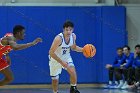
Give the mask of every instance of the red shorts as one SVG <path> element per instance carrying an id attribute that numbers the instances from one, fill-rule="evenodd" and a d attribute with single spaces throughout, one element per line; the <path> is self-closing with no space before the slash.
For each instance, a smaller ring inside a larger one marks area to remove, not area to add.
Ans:
<path id="1" fill-rule="evenodd" d="M 1 58 L 0 59 L 0 71 L 8 67 L 9 67 L 9 65 L 6 61 L 5 59 Z"/>

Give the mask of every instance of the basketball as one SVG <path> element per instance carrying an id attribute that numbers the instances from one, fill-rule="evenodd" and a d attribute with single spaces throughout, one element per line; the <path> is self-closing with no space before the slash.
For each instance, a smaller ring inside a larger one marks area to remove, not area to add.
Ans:
<path id="1" fill-rule="evenodd" d="M 86 44 L 83 48 L 83 55 L 88 58 L 89 58 L 93 57 L 96 53 L 96 49 L 95 46 L 94 46 L 91 44 Z"/>

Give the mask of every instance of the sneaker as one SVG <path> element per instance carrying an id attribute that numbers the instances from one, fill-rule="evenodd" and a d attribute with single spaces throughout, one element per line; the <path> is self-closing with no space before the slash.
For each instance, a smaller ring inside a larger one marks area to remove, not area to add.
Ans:
<path id="1" fill-rule="evenodd" d="M 80 93 L 77 89 L 76 85 L 75 87 L 71 87 L 70 89 L 70 93 Z"/>
<path id="2" fill-rule="evenodd" d="M 111 87 L 115 89 L 116 87 L 117 89 L 118 84 L 113 84 L 115 85 Z"/>
<path id="3" fill-rule="evenodd" d="M 129 88 L 129 85 L 124 85 L 120 88 L 122 89 L 126 89 Z"/>
<path id="4" fill-rule="evenodd" d="M 114 88 L 120 88 L 125 84 L 123 82 L 120 82 L 120 84 Z"/>
<path id="5" fill-rule="evenodd" d="M 140 90 L 140 87 L 137 87 L 138 90 Z"/>
<path id="6" fill-rule="evenodd" d="M 121 88 L 122 89 L 127 89 L 129 87 L 126 81 L 125 82 Z"/>
<path id="7" fill-rule="evenodd" d="M 113 85 L 109 84 L 107 85 L 105 85 L 104 88 L 109 88 Z"/>
<path id="8" fill-rule="evenodd" d="M 111 89 L 117 88 L 115 87 L 119 85 L 113 84 L 112 84 L 107 87 Z"/>
<path id="9" fill-rule="evenodd" d="M 118 87 L 118 85 L 114 86 L 114 89 L 117 89 Z"/>
<path id="10" fill-rule="evenodd" d="M 129 85 L 128 88 L 131 89 L 137 89 L 137 87 L 134 83 L 134 85 Z"/>
<path id="11" fill-rule="evenodd" d="M 109 88 L 111 89 L 114 88 L 114 85 L 113 84 L 108 87 Z"/>

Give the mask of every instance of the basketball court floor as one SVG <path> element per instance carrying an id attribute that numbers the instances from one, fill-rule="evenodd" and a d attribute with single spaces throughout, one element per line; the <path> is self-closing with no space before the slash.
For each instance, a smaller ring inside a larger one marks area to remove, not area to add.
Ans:
<path id="1" fill-rule="evenodd" d="M 9 86 L 7 86 L 3 88 L 4 87 L 0 87 L 0 93 L 53 93 L 51 89 L 51 87 L 45 88 L 45 86 L 37 86 L 35 88 L 33 84 L 33 86 L 31 85 L 25 86 L 25 87 L 23 86 L 21 87 L 17 85 L 13 87 Z M 89 87 L 85 86 L 85 87 L 83 86 L 79 88 L 80 93 L 140 93 L 140 90 L 129 90 L 127 89 L 128 90 L 113 89 L 107 89 L 100 87 Z M 60 88 L 59 91 L 59 93 L 69 93 L 69 88 L 63 87 L 65 88 Z"/>
<path id="2" fill-rule="evenodd" d="M 135 91 L 137 90 L 124 90 L 110 89 L 105 89 L 99 88 L 101 89 L 95 88 L 80 88 L 79 91 L 80 89 L 80 93 L 140 93 L 140 92 L 139 90 Z M 44 89 L 46 88 L 39 89 L 28 89 L 30 88 L 26 89 L 27 88 L 23 89 L 0 89 L 0 93 L 54 93 L 50 90 L 52 89 Z M 59 93 L 69 93 L 69 90 L 67 89 L 61 89 L 60 88 Z"/>

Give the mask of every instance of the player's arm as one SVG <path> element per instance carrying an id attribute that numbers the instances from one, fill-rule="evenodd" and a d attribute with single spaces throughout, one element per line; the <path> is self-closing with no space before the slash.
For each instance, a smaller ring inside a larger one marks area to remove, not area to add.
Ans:
<path id="1" fill-rule="evenodd" d="M 58 48 L 62 41 L 61 37 L 57 35 L 54 40 L 49 51 L 49 55 L 58 62 L 61 63 L 62 63 L 62 61 L 55 53 L 56 49 Z"/>
<path id="2" fill-rule="evenodd" d="M 83 52 L 83 48 L 76 45 L 76 35 L 73 33 L 74 44 L 71 46 L 71 50 L 78 52 Z"/>
<path id="3" fill-rule="evenodd" d="M 67 62 L 65 62 L 58 57 L 55 53 L 56 50 L 62 42 L 62 40 L 60 36 L 56 36 L 49 51 L 49 53 L 50 57 L 51 57 L 57 61 L 59 63 L 65 68 L 68 68 L 68 66 Z"/>
<path id="4" fill-rule="evenodd" d="M 8 64 L 10 65 L 11 64 L 11 60 L 9 55 L 8 52 L 5 56 L 5 58 Z"/>
<path id="5" fill-rule="evenodd" d="M 42 39 L 40 38 L 35 39 L 34 41 L 29 43 L 23 44 L 18 44 L 11 38 L 13 37 L 9 37 L 8 40 L 9 45 L 11 46 L 13 50 L 20 50 L 25 49 L 32 46 L 38 44 L 36 43 L 42 42 Z"/>

